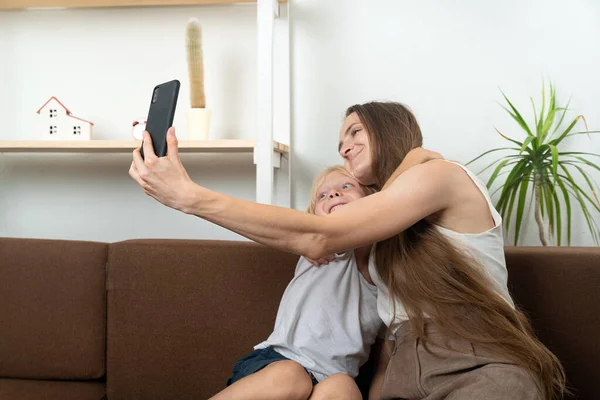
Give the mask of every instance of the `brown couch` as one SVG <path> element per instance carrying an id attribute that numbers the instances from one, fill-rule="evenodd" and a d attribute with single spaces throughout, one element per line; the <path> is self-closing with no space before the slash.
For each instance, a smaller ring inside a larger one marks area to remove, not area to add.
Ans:
<path id="1" fill-rule="evenodd" d="M 105 396 L 110 400 L 131 399 L 205 399 L 224 387 L 234 362 L 270 333 L 280 298 L 292 274 L 298 257 L 246 242 L 162 240 L 135 240 L 108 244 L 89 242 L 0 238 L 0 399 L 99 400 Z M 527 310 L 540 337 L 564 362 L 574 399 L 600 399 L 600 346 L 596 336 L 600 331 L 600 248 L 506 248 L 511 288 L 515 301 Z M 369 377 L 367 364 L 362 370 L 359 382 L 367 382 Z"/>

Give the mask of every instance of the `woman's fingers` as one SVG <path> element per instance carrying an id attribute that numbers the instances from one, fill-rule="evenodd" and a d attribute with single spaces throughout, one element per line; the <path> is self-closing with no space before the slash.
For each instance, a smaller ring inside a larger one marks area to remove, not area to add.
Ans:
<path id="1" fill-rule="evenodd" d="M 141 157 L 140 148 L 136 148 L 133 152 L 133 160 L 128 173 L 140 186 L 146 194 L 163 204 L 169 207 L 185 212 L 190 203 L 194 201 L 193 196 L 195 185 L 189 177 L 178 156 L 178 145 L 174 129 L 170 128 L 167 135 L 168 155 L 164 157 L 157 157 L 152 148 L 152 143 L 148 133 L 144 131 L 144 141 L 143 146 L 145 158 Z"/>
<path id="2" fill-rule="evenodd" d="M 132 168 L 130 168 L 130 173 L 133 169 L 135 176 L 130 174 L 139 184 L 143 186 L 143 178 L 148 175 L 148 168 L 147 168 L 144 160 L 141 156 L 140 148 L 136 148 L 133 152 L 133 157 Z"/>
<path id="3" fill-rule="evenodd" d="M 135 161 L 132 161 L 129 171 L 129 174 L 131 178 L 141 185 L 142 183 L 141 176 L 140 178 L 139 173 L 137 169 Z"/>
<path id="4" fill-rule="evenodd" d="M 319 264 L 317 260 L 314 260 L 308 257 L 305 257 L 311 264 L 315 266 L 319 266 Z"/>
<path id="5" fill-rule="evenodd" d="M 144 156 L 144 160 L 148 161 L 152 161 L 158 158 L 155 153 L 153 147 L 151 135 L 146 131 L 143 134 L 143 142 Z"/>
<path id="6" fill-rule="evenodd" d="M 335 259 L 336 255 L 334 254 L 321 258 L 317 260 L 314 260 L 307 257 L 305 257 L 312 265 L 316 266 L 327 265 Z"/>
<path id="7" fill-rule="evenodd" d="M 319 260 L 314 260 L 307 257 L 305 257 L 311 264 L 315 266 L 319 266 L 328 264 L 327 260 L 326 260 L 323 258 L 317 259 Z"/>
<path id="8" fill-rule="evenodd" d="M 150 195 L 148 183 L 143 179 L 138 170 L 135 161 L 132 161 L 132 163 L 129 170 L 129 174 L 132 179 L 138 184 L 147 195 Z"/>
<path id="9" fill-rule="evenodd" d="M 167 153 L 168 157 L 174 159 L 178 160 L 179 159 L 178 150 L 178 140 L 175 133 L 175 127 L 170 127 L 167 133 Z"/>

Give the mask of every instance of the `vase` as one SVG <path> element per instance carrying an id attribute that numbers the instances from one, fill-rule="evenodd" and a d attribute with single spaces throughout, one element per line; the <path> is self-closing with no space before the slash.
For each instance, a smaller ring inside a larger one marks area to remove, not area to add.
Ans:
<path id="1" fill-rule="evenodd" d="M 211 110 L 204 108 L 191 108 L 187 110 L 187 134 L 189 140 L 209 140 L 209 136 L 211 115 Z"/>

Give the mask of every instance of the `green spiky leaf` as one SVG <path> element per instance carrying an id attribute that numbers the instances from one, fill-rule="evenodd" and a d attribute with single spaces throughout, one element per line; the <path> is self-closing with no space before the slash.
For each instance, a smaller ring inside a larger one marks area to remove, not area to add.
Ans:
<path id="1" fill-rule="evenodd" d="M 548 223 L 550 236 L 555 238 L 558 245 L 562 245 L 564 239 L 567 244 L 571 246 L 573 205 L 577 205 L 584 217 L 594 241 L 600 243 L 599 217 L 594 213 L 600 213 L 600 187 L 584 169 L 589 168 L 600 171 L 595 159 L 599 154 L 580 151 L 563 151 L 561 147 L 568 137 L 585 134 L 591 138 L 591 134 L 600 132 L 589 130 L 584 116 L 578 115 L 563 125 L 569 111 L 570 99 L 564 107 L 557 104 L 556 89 L 551 82 L 547 91 L 543 82 L 541 105 L 538 113 L 535 101 L 530 97 L 534 122 L 533 129 L 525 121 L 524 114 L 517 109 L 504 92 L 500 91 L 507 105 L 503 107 L 521 129 L 522 140 L 515 131 L 505 134 L 495 128 L 496 132 L 513 145 L 487 151 L 470 161 L 467 165 L 477 163 L 481 158 L 489 154 L 503 151 L 502 155 L 486 165 L 479 174 L 493 168 L 487 183 L 488 189 L 498 186 L 490 196 L 495 197 L 499 193 L 496 207 L 502 216 L 508 232 L 512 216 L 516 217 L 514 227 L 514 244 L 518 243 L 527 209 L 536 202 L 536 213 L 541 213 Z M 575 129 L 579 121 L 584 122 L 585 130 Z M 568 168 L 578 172 L 576 180 Z M 536 184 L 539 188 L 538 195 L 534 195 Z M 529 203 L 525 200 L 528 196 L 532 199 Z"/>
<path id="2" fill-rule="evenodd" d="M 505 109 L 517 122 L 528 134 L 528 135 L 533 136 L 533 134 L 525 121 L 521 115 L 518 111 L 509 100 L 506 95 L 502 92 L 502 94 L 505 99 L 511 108 L 513 112 L 511 113 L 509 110 L 505 108 Z"/>

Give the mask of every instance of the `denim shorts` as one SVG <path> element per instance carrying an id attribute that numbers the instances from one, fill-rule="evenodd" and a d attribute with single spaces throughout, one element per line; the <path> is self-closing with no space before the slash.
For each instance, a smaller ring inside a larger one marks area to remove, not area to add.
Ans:
<path id="1" fill-rule="evenodd" d="M 239 380 L 255 373 L 272 363 L 279 361 L 290 360 L 268 346 L 267 348 L 255 350 L 243 358 L 237 361 L 233 368 L 233 373 L 227 382 L 227 387 Z M 313 386 L 319 383 L 318 382 L 312 373 L 305 369 L 312 382 Z"/>

